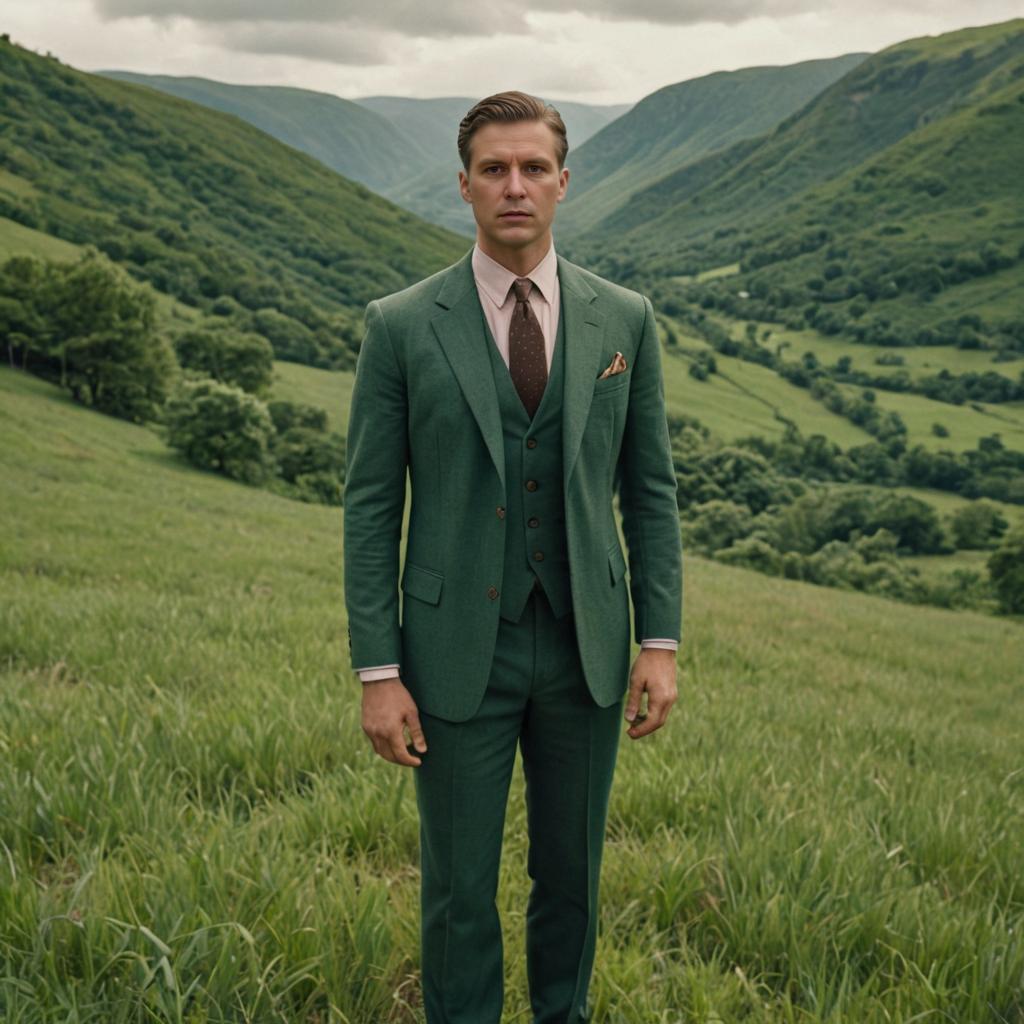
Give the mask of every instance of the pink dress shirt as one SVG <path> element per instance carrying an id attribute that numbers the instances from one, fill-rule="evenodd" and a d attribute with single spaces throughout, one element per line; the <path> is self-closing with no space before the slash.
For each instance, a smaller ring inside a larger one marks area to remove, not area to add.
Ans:
<path id="1" fill-rule="evenodd" d="M 471 257 L 472 267 L 481 306 L 498 350 L 507 367 L 509 363 L 508 333 L 516 298 L 511 293 L 512 285 L 518 276 L 488 256 L 475 244 Z M 544 333 L 547 364 L 550 371 L 559 313 L 560 295 L 555 251 L 553 243 L 547 253 L 527 275 L 534 284 L 528 299 Z M 363 683 L 399 676 L 399 664 L 361 668 L 357 670 Z M 641 648 L 652 647 L 675 650 L 679 643 L 673 639 L 654 638 L 641 640 Z"/>

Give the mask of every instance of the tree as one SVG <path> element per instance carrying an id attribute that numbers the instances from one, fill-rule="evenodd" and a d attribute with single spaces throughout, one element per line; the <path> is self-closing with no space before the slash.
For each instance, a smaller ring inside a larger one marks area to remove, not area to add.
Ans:
<path id="1" fill-rule="evenodd" d="M 221 382 L 234 385 L 250 393 L 259 394 L 265 392 L 272 382 L 274 353 L 271 344 L 262 336 L 255 333 L 240 333 L 223 328 L 216 330 L 192 330 L 184 332 L 175 339 L 174 346 L 179 361 L 183 367 L 201 372 Z"/>
<path id="2" fill-rule="evenodd" d="M 978 499 L 959 509 L 952 515 L 951 528 L 958 549 L 984 549 L 994 547 L 1005 532 L 1009 524 L 997 505 L 984 499 Z"/>
<path id="3" fill-rule="evenodd" d="M 50 353 L 59 358 L 62 384 L 70 389 L 75 399 L 117 416 L 138 421 L 154 418 L 163 402 L 177 366 L 167 342 L 155 332 L 155 296 L 151 289 L 134 284 L 123 271 L 93 250 L 88 250 L 79 262 L 59 269 L 50 292 Z"/>
<path id="4" fill-rule="evenodd" d="M 993 588 L 996 593 L 1001 611 L 1010 614 L 1024 614 L 1024 524 L 1018 524 L 1014 530 L 1007 534 L 1000 545 L 987 560 L 987 566 Z"/>
<path id="5" fill-rule="evenodd" d="M 166 407 L 165 416 L 168 444 L 180 450 L 193 465 L 217 471 L 235 479 L 254 484 L 262 483 L 273 473 L 274 463 L 270 450 L 275 430 L 264 403 L 239 388 L 210 379 L 182 381 Z"/>

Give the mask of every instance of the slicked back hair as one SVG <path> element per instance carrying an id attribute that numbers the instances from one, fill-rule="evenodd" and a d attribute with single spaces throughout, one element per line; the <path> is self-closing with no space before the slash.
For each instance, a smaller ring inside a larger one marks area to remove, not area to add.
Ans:
<path id="1" fill-rule="evenodd" d="M 460 123 L 458 134 L 458 150 L 464 169 L 468 172 L 470 164 L 470 145 L 473 135 L 483 126 L 490 123 L 513 123 L 527 121 L 539 121 L 547 125 L 555 135 L 556 149 L 559 171 L 563 168 L 568 149 L 566 129 L 560 114 L 554 107 L 533 96 L 517 90 L 498 93 L 482 99 L 471 108 Z"/>

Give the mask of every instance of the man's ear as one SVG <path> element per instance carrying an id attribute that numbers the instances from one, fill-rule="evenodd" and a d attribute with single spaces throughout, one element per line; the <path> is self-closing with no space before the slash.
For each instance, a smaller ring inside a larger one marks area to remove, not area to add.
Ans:
<path id="1" fill-rule="evenodd" d="M 458 173 L 459 187 L 461 196 L 466 203 L 472 203 L 468 177 L 464 170 L 460 170 Z"/>
<path id="2" fill-rule="evenodd" d="M 565 197 L 569 179 L 570 173 L 568 168 L 563 168 L 560 172 L 560 189 L 557 202 L 561 202 Z"/>

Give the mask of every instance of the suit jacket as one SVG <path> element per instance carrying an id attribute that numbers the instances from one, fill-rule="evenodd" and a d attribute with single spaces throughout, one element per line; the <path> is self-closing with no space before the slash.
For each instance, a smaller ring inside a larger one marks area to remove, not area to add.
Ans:
<path id="1" fill-rule="evenodd" d="M 422 711 L 454 721 L 466 720 L 474 713 L 486 687 L 497 636 L 507 522 L 502 424 L 483 318 L 472 272 L 470 251 L 455 264 L 410 287 L 369 304 L 350 408 L 344 505 L 344 580 L 353 666 L 400 663 L 402 679 Z M 605 280 L 558 256 L 565 349 L 563 409 L 563 481 L 571 588 L 578 644 L 588 688 L 600 707 L 615 703 L 628 687 L 631 628 L 624 559 L 613 514 L 613 494 L 617 492 L 627 548 L 636 637 L 681 638 L 682 559 L 675 479 L 666 420 L 660 350 L 652 306 L 646 297 Z M 408 470 L 411 504 L 404 566 L 398 566 Z M 628 362 L 626 371 L 597 380 L 618 350 Z"/>

